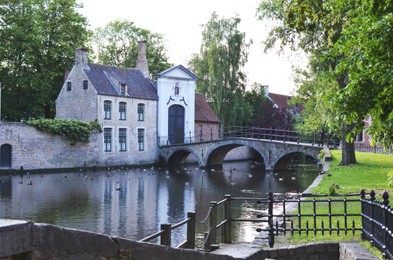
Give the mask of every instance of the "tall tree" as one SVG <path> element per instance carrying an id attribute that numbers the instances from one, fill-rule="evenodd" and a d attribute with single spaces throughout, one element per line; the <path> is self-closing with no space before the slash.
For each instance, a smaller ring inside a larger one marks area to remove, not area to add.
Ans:
<path id="1" fill-rule="evenodd" d="M 392 41 L 393 21 L 393 6 L 391 2 L 386 0 L 376 1 L 359 0 L 357 6 L 348 12 L 349 22 L 347 22 L 343 35 L 335 46 L 332 52 L 334 54 L 338 53 L 342 57 L 336 70 L 348 72 L 348 83 L 346 88 L 340 91 L 337 104 L 345 104 L 347 110 L 352 111 L 346 116 L 350 120 L 360 117 L 366 114 L 372 116 L 372 123 L 367 132 L 372 136 L 372 142 L 380 142 L 386 146 L 393 144 L 393 75 L 392 77 L 393 63 L 392 57 L 393 51 Z"/>
<path id="2" fill-rule="evenodd" d="M 89 35 L 86 18 L 80 15 L 76 10 L 81 7 L 75 0 L 26 0 L 22 1 L 0 1 L 0 78 L 2 82 L 2 119 L 16 121 L 32 117 L 53 117 L 55 112 L 54 102 L 61 88 L 64 78 L 64 71 L 72 66 L 74 58 L 75 48 L 86 45 Z"/>
<path id="3" fill-rule="evenodd" d="M 206 95 L 212 102 L 212 108 L 215 112 L 224 126 L 242 125 L 248 123 L 251 115 L 251 109 L 250 104 L 245 101 L 244 96 L 246 81 L 246 76 L 242 70 L 248 58 L 248 48 L 252 41 L 247 42 L 245 33 L 238 30 L 238 26 L 241 20 L 237 17 L 233 17 L 228 19 L 221 18 L 215 13 L 213 13 L 208 23 L 203 26 L 202 38 L 202 42 L 199 54 L 194 54 L 190 62 L 191 66 L 197 75 L 204 75 L 197 83 L 197 91 Z"/>
<path id="4" fill-rule="evenodd" d="M 127 68 L 135 68 L 138 51 L 138 41 L 143 40 L 147 40 L 147 57 L 149 66 L 149 70 L 152 76 L 167 69 L 172 65 L 168 61 L 166 50 L 164 43 L 163 36 L 135 26 L 134 23 L 126 20 L 117 20 L 110 22 L 104 27 L 98 28 L 94 31 L 93 44 L 97 50 L 96 57 L 99 63 Z"/>
<path id="5" fill-rule="evenodd" d="M 305 102 L 312 102 L 314 106 L 306 105 L 306 110 L 311 109 L 315 111 L 315 108 L 325 106 L 324 113 L 329 113 L 329 117 L 335 119 L 328 124 L 333 128 L 340 128 L 343 154 L 341 164 L 345 165 L 357 162 L 356 161 L 353 138 L 350 138 L 362 123 L 359 117 L 348 120 L 347 114 L 344 105 L 348 102 L 337 102 L 337 93 L 346 88 L 348 81 L 348 72 L 344 70 L 339 71 L 337 68 L 342 57 L 340 53 L 336 52 L 331 52 L 343 34 L 343 29 L 350 18 L 347 12 L 356 6 L 357 1 L 343 0 L 292 0 L 288 1 L 280 0 L 263 0 L 258 9 L 261 19 L 269 18 L 277 21 L 277 23 L 271 31 L 266 43 L 266 48 L 271 48 L 277 41 L 281 41 L 281 46 L 289 46 L 293 48 L 300 48 L 309 53 L 312 57 L 311 72 L 312 78 L 305 82 L 309 82 L 300 90 L 305 94 L 307 88 L 312 87 L 312 93 L 316 98 L 302 100 Z M 309 84 L 312 82 L 319 84 L 323 82 L 327 84 L 322 87 L 313 87 Z M 307 115 L 312 115 L 310 110 Z"/>

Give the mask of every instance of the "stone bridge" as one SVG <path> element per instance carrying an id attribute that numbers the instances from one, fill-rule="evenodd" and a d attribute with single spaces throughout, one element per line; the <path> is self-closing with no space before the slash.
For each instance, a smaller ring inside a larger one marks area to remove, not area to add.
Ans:
<path id="1" fill-rule="evenodd" d="M 280 141 L 275 141 L 259 139 L 236 137 L 220 140 L 195 143 L 188 143 L 179 145 L 163 146 L 160 149 L 161 160 L 168 165 L 176 165 L 185 161 L 188 156 L 191 155 L 196 159 L 200 167 L 212 167 L 222 165 L 223 161 L 228 152 L 235 148 L 244 146 L 250 148 L 255 152 L 260 155 L 264 163 L 266 170 L 274 170 L 287 169 L 289 164 L 294 157 L 300 154 L 303 154 L 312 157 L 317 164 L 319 160 L 319 155 L 322 148 L 312 144 L 301 143 Z"/>

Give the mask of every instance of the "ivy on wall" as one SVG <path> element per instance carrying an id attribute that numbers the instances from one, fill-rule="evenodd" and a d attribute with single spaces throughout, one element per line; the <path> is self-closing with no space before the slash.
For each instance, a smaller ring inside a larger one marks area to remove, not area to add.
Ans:
<path id="1" fill-rule="evenodd" d="M 98 132 L 102 132 L 102 128 L 97 121 L 93 122 L 83 122 L 75 120 L 60 120 L 52 119 L 41 118 L 37 119 L 32 119 L 25 122 L 25 123 L 38 129 L 39 130 L 47 132 L 56 135 L 64 136 L 71 140 L 72 144 L 74 144 L 77 142 L 89 142 L 89 139 L 93 132 L 97 131 Z"/>

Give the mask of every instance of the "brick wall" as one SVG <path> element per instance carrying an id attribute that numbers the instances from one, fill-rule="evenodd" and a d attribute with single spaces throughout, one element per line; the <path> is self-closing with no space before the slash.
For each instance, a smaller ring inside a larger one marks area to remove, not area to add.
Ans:
<path id="1" fill-rule="evenodd" d="M 22 166 L 24 170 L 33 169 L 73 168 L 85 167 L 104 166 L 113 166 L 154 163 L 157 159 L 157 147 L 148 143 L 145 151 L 138 153 L 132 150 L 129 150 L 120 156 L 116 151 L 111 154 L 104 154 L 103 149 L 103 134 L 99 133 L 93 134 L 89 143 L 77 143 L 72 145 L 70 141 L 64 137 L 48 134 L 22 123 L 14 123 L 0 122 L 0 146 L 4 144 L 8 144 L 12 146 L 12 164 L 10 168 L 1 167 L 2 170 L 11 169 L 19 170 Z M 152 133 L 148 131 L 146 141 L 149 139 L 157 140 L 151 137 Z"/>

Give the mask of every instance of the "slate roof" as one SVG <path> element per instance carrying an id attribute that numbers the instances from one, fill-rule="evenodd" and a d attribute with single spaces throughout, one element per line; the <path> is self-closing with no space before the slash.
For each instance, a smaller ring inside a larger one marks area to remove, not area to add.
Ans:
<path id="1" fill-rule="evenodd" d="M 205 97 L 199 93 L 195 93 L 195 121 L 204 122 L 215 123 L 219 123 L 220 121 L 214 112 L 206 101 Z"/>
<path id="2" fill-rule="evenodd" d="M 141 71 L 136 69 L 120 68 L 116 67 L 97 64 L 90 64 L 89 62 L 88 67 L 90 68 L 85 68 L 84 71 L 94 87 L 100 95 L 105 95 L 120 96 L 110 79 L 111 77 L 117 80 L 122 84 L 128 85 L 127 89 L 128 97 L 136 98 L 141 99 L 158 100 L 157 91 L 150 79 L 144 77 Z"/>

